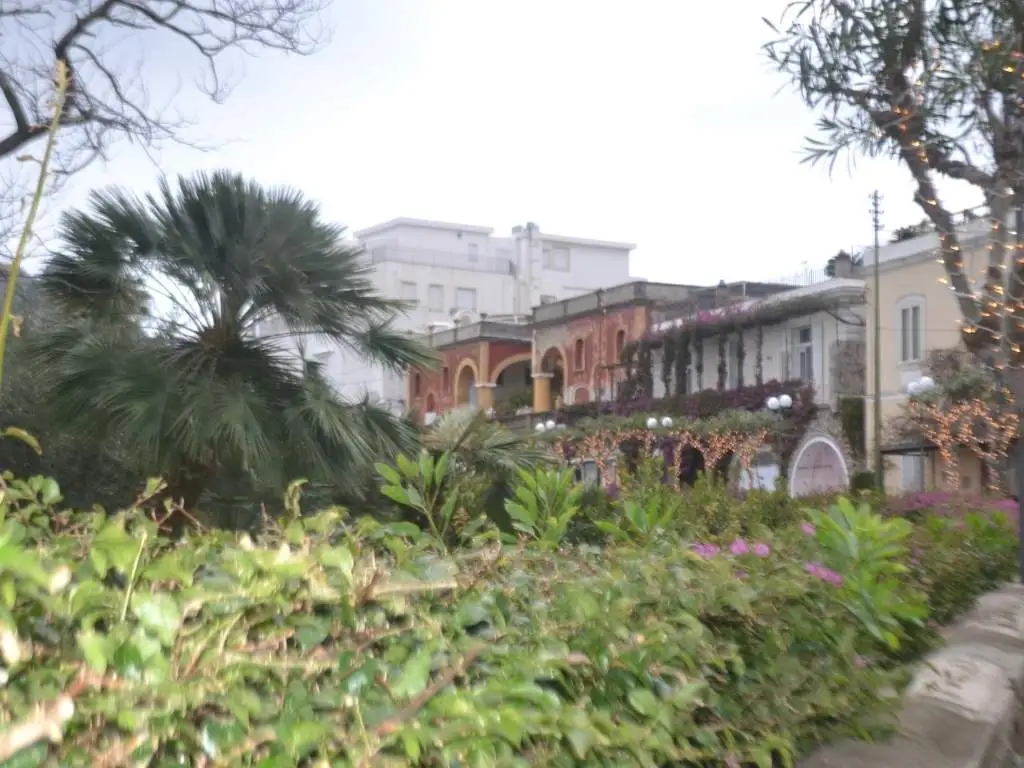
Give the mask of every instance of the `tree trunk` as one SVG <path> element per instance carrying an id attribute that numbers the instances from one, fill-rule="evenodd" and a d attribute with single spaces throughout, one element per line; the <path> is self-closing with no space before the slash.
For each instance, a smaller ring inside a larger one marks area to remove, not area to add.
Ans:
<path id="1" fill-rule="evenodd" d="M 212 465 L 191 461 L 179 467 L 168 479 L 168 486 L 162 498 L 172 501 L 172 508 L 164 523 L 164 527 L 171 536 L 176 537 L 180 536 L 194 520 L 194 513 L 213 473 Z"/>

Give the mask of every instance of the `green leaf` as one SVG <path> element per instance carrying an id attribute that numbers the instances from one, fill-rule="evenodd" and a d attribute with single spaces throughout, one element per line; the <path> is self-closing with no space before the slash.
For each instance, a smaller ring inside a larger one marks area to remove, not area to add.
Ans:
<path id="1" fill-rule="evenodd" d="M 138 592 L 131 597 L 131 609 L 133 614 L 147 630 L 152 631 L 165 646 L 170 646 L 173 642 L 182 620 L 180 607 L 172 595 L 168 593 Z"/>
<path id="2" fill-rule="evenodd" d="M 649 717 L 656 713 L 659 705 L 658 699 L 650 690 L 638 688 L 631 691 L 628 696 L 628 700 L 631 706 L 640 714 L 646 717 Z"/>
<path id="3" fill-rule="evenodd" d="M 314 720 L 295 722 L 282 721 L 277 730 L 278 740 L 293 757 L 298 758 L 304 757 L 329 734 L 333 726 L 325 722 Z"/>
<path id="4" fill-rule="evenodd" d="M 592 731 L 581 728 L 570 728 L 566 735 L 568 740 L 577 759 L 585 760 L 588 752 L 595 742 L 595 739 Z"/>
<path id="5" fill-rule="evenodd" d="M 18 427 L 6 427 L 0 434 L 0 438 L 13 438 L 21 441 L 30 447 L 38 456 L 43 454 L 41 446 L 38 440 L 27 431 Z"/>
<path id="6" fill-rule="evenodd" d="M 303 622 L 296 630 L 296 638 L 304 651 L 308 651 L 322 644 L 325 639 L 329 636 L 330 626 L 329 622 L 323 619 L 307 618 Z"/>
<path id="7" fill-rule="evenodd" d="M 342 572 L 346 579 L 351 580 L 354 567 L 354 559 L 350 550 L 344 545 L 338 545 L 338 546 L 323 550 L 318 553 L 318 558 L 321 564 L 326 568 L 331 568 L 336 569 Z"/>
<path id="8" fill-rule="evenodd" d="M 431 666 L 433 658 L 433 649 L 426 647 L 416 652 L 404 662 L 401 674 L 391 687 L 392 693 L 397 700 L 411 697 L 419 693 L 425 688 L 430 676 Z"/>
<path id="9" fill-rule="evenodd" d="M 376 463 L 375 467 L 379 475 L 385 480 L 387 484 L 394 485 L 401 485 L 401 475 L 390 465 L 383 463 Z"/>
<path id="10" fill-rule="evenodd" d="M 102 674 L 106 672 L 110 659 L 110 647 L 107 637 L 90 630 L 83 630 L 76 635 L 76 641 L 87 664 L 96 672 Z"/>

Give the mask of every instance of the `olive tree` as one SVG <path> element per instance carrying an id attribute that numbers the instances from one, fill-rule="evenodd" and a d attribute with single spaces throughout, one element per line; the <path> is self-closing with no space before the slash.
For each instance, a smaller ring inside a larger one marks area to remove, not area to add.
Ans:
<path id="1" fill-rule="evenodd" d="M 940 258 L 963 317 L 963 337 L 968 349 L 997 366 L 1017 366 L 1024 364 L 1024 237 L 1013 238 L 1008 222 L 1024 202 L 1024 0 L 803 0 L 789 4 L 779 24 L 765 19 L 777 37 L 764 47 L 771 61 L 799 91 L 806 104 L 820 113 L 816 135 L 807 140 L 807 161 L 832 164 L 845 153 L 896 158 L 907 170 L 915 182 L 914 198 L 938 234 Z M 940 196 L 937 181 L 946 178 L 970 184 L 983 196 L 991 218 L 987 270 L 977 289 L 966 274 L 954 214 Z"/>

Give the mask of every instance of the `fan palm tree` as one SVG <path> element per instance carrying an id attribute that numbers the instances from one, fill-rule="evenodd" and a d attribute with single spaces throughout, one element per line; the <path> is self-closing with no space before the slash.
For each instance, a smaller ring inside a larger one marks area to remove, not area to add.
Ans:
<path id="1" fill-rule="evenodd" d="M 342 240 L 343 228 L 323 222 L 317 205 L 289 188 L 266 188 L 231 172 L 162 181 L 157 193 L 140 198 L 118 188 L 94 193 L 86 210 L 65 214 L 58 230 L 63 246 L 50 260 L 39 278 L 42 290 L 73 320 L 33 340 L 34 357 L 45 373 L 47 400 L 63 423 L 87 429 L 97 440 L 117 439 L 147 472 L 166 476 L 170 495 L 193 508 L 218 475 L 247 476 L 263 490 L 280 489 L 297 474 L 336 484 L 348 492 L 356 478 L 371 476 L 374 458 L 410 447 L 415 435 L 374 403 L 342 403 L 330 386 L 319 363 L 302 360 L 302 340 L 317 337 L 395 371 L 429 363 L 429 352 L 392 325 L 405 305 L 382 296 L 370 281 L 370 268 L 357 249 Z"/>
<path id="2" fill-rule="evenodd" d="M 423 448 L 437 454 L 448 452 L 453 455 L 459 463 L 469 471 L 495 476 L 514 477 L 518 470 L 535 468 L 554 461 L 551 451 L 491 420 L 482 412 L 474 408 L 465 407 L 455 409 L 442 415 L 439 420 L 425 430 L 422 438 Z"/>

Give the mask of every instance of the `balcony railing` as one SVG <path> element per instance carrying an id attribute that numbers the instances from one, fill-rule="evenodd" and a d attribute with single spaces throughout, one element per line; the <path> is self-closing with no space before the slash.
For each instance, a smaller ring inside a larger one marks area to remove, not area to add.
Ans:
<path id="1" fill-rule="evenodd" d="M 397 262 L 425 266 L 513 276 L 517 273 L 514 260 L 481 255 L 477 256 L 467 254 L 394 246 L 378 246 L 370 249 L 368 255 L 372 263 Z"/>
<path id="2" fill-rule="evenodd" d="M 476 341 L 494 340 L 528 342 L 531 338 L 531 328 L 527 325 L 522 325 L 484 321 L 435 332 L 428 334 L 423 337 L 428 344 L 435 348 Z"/>

